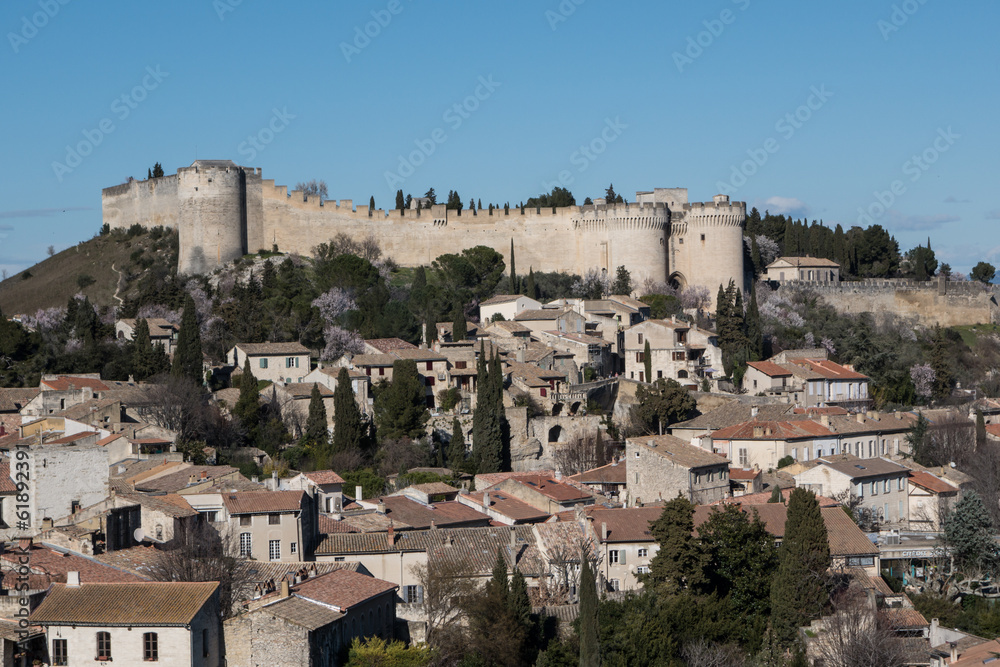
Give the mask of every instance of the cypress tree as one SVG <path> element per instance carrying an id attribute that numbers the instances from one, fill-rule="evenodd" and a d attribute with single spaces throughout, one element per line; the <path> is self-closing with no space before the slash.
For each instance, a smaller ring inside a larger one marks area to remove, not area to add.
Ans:
<path id="1" fill-rule="evenodd" d="M 645 376 L 645 382 L 653 382 L 652 377 L 652 371 L 651 348 L 648 338 L 647 338 L 644 345 L 643 357 Z"/>
<path id="2" fill-rule="evenodd" d="M 453 472 L 458 473 L 465 470 L 466 445 L 459 418 L 457 416 L 453 418 L 451 441 L 448 448 L 447 465 Z"/>
<path id="3" fill-rule="evenodd" d="M 162 346 L 152 344 L 148 324 L 145 319 L 139 319 L 136 324 L 131 353 L 132 371 L 136 380 L 143 380 L 170 370 L 170 362 Z"/>
<path id="4" fill-rule="evenodd" d="M 807 624 L 821 615 L 828 599 L 826 584 L 827 572 L 831 562 L 827 531 L 817 499 L 812 492 L 801 488 L 795 488 L 789 497 L 784 539 L 779 551 L 779 563 L 771 589 L 772 623 L 778 638 L 787 645 L 793 642 L 796 636 L 797 628 Z"/>
<path id="5" fill-rule="evenodd" d="M 763 333 L 757 299 L 755 285 L 751 284 L 750 299 L 747 309 L 745 322 L 746 326 L 746 335 L 748 346 L 748 356 L 750 361 L 761 361 L 764 357 L 764 346 Z"/>
<path id="6" fill-rule="evenodd" d="M 511 238 L 510 247 L 510 266 L 509 289 L 508 294 L 520 294 L 519 286 L 516 274 L 514 248 L 513 240 Z"/>
<path id="7" fill-rule="evenodd" d="M 178 335 L 178 340 L 171 369 L 171 374 L 177 377 L 185 377 L 200 385 L 203 381 L 202 373 L 203 363 L 202 345 L 194 301 L 190 294 L 186 294 L 184 302 L 182 318 Z"/>
<path id="8" fill-rule="evenodd" d="M 584 552 L 580 555 L 582 560 L 579 586 L 579 634 L 580 638 L 579 659 L 580 667 L 596 667 L 600 664 L 599 645 L 599 632 L 598 603 L 595 577 L 589 560 Z"/>
<path id="9" fill-rule="evenodd" d="M 303 437 L 304 441 L 314 446 L 320 446 L 325 444 L 329 439 L 329 435 L 327 425 L 327 413 L 318 384 L 314 383 L 311 393 L 305 430 Z"/>
<path id="10" fill-rule="evenodd" d="M 985 423 L 984 416 L 981 410 L 976 410 L 976 442 L 977 448 L 986 444 L 987 438 L 986 424 Z"/>
<path id="11" fill-rule="evenodd" d="M 477 200 L 477 208 L 478 210 L 482 210 L 483 207 L 482 206 L 481 198 Z"/>
<path id="12" fill-rule="evenodd" d="M 395 208 L 398 210 L 403 210 L 405 206 L 405 201 L 402 189 L 398 189 L 395 198 Z"/>
<path id="13" fill-rule="evenodd" d="M 240 380 L 240 395 L 234 408 L 233 413 L 245 430 L 246 438 L 251 445 L 256 445 L 260 426 L 261 407 L 260 402 L 260 393 L 257 380 L 252 371 L 249 357 L 247 355 Z"/>
<path id="14" fill-rule="evenodd" d="M 650 564 L 650 579 L 660 585 L 665 592 L 672 594 L 687 590 L 700 588 L 706 581 L 705 569 L 708 564 L 707 554 L 703 551 L 700 544 L 693 536 L 694 525 L 693 521 L 694 505 L 684 497 L 679 495 L 666 503 L 660 517 L 651 524 L 650 530 L 660 547 Z"/>
<path id="15" fill-rule="evenodd" d="M 359 449 L 365 437 L 365 427 L 362 421 L 360 410 L 357 405 L 348 370 L 343 366 L 338 373 L 337 382 L 334 392 L 334 426 L 332 451 L 336 453 Z"/>
<path id="16" fill-rule="evenodd" d="M 487 406 L 489 405 L 489 395 L 490 389 L 487 379 L 487 369 L 483 342 L 481 342 L 480 350 L 477 357 L 476 394 L 476 406 L 473 412 L 473 425 L 472 429 L 473 443 L 473 469 L 478 470 L 482 452 L 482 448 L 486 441 Z"/>
<path id="17" fill-rule="evenodd" d="M 375 209 L 375 204 L 374 195 L 370 196 L 369 209 L 369 217 L 372 217 L 373 212 Z"/>
<path id="18" fill-rule="evenodd" d="M 502 548 L 498 548 L 492 573 L 492 577 L 488 585 L 492 594 L 496 595 L 498 599 L 503 600 L 505 607 L 509 594 L 509 581 L 507 565 L 506 561 L 503 556 Z"/>
<path id="19" fill-rule="evenodd" d="M 378 395 L 375 402 L 375 414 L 379 437 L 383 439 L 417 438 L 424 434 L 424 426 L 429 417 L 426 406 L 425 387 L 417 372 L 416 363 L 412 360 L 398 360 L 393 363 L 392 380 L 387 388 Z"/>
<path id="20" fill-rule="evenodd" d="M 508 607 L 511 614 L 515 621 L 520 625 L 526 628 L 531 625 L 531 606 L 525 578 L 521 571 L 515 567 L 510 583 L 508 599 Z"/>
<path id="21" fill-rule="evenodd" d="M 934 397 L 938 399 L 946 398 L 951 393 L 952 381 L 952 373 L 948 358 L 948 346 L 941 328 L 938 324 L 934 331 L 929 362 L 935 373 L 934 388 Z"/>
<path id="22" fill-rule="evenodd" d="M 465 341 L 467 337 L 467 325 L 463 309 L 461 306 L 457 306 L 453 323 L 452 338 L 453 342 Z"/>
<path id="23" fill-rule="evenodd" d="M 536 285 L 533 270 L 530 266 L 529 271 L 525 286 L 524 294 L 530 298 L 537 300 L 539 297 L 539 291 Z"/>
<path id="24" fill-rule="evenodd" d="M 751 236 L 751 262 L 754 274 L 754 280 L 761 275 L 763 271 L 762 260 L 759 247 L 756 236 Z"/>

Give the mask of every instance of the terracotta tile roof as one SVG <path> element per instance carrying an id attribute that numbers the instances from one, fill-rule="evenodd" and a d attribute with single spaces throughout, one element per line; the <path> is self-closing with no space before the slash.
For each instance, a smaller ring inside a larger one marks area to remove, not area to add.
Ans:
<path id="1" fill-rule="evenodd" d="M 234 347 L 237 347 L 249 356 L 258 356 L 281 355 L 291 354 L 298 355 L 309 355 L 309 349 L 297 342 L 287 342 L 275 343 L 270 342 L 266 343 L 239 343 Z"/>
<path id="2" fill-rule="evenodd" d="M 183 496 L 176 494 L 155 495 L 136 493 L 123 493 L 119 496 L 169 516 L 180 518 L 199 515 L 198 511 L 194 509 Z"/>
<path id="3" fill-rule="evenodd" d="M 80 572 L 81 583 L 114 583 L 143 581 L 149 577 L 134 574 L 128 570 L 110 566 L 93 557 L 82 555 L 63 548 L 45 544 L 35 543 L 29 549 L 31 570 L 34 574 L 41 575 L 47 582 L 45 589 L 49 583 L 65 582 L 68 572 Z M 17 567 L 18 552 L 9 551 L 0 556 L 0 567 L 3 571 L 5 578 L 13 576 L 13 572 Z"/>
<path id="4" fill-rule="evenodd" d="M 911 607 L 887 607 L 882 610 L 888 618 L 891 625 L 894 629 L 911 629 L 915 628 L 928 627 L 929 624 L 925 617 L 916 609 Z"/>
<path id="5" fill-rule="evenodd" d="M 730 479 L 741 480 L 752 480 L 761 475 L 761 471 L 759 470 L 748 469 L 729 467 L 729 475 Z"/>
<path id="6" fill-rule="evenodd" d="M 308 479 L 318 485 L 335 484 L 342 484 L 346 482 L 333 470 L 320 470 L 303 473 Z"/>
<path id="7" fill-rule="evenodd" d="M 793 411 L 794 414 L 812 415 L 835 415 L 842 416 L 850 414 L 845 408 L 837 406 L 832 406 L 824 407 L 815 406 L 811 407 L 796 407 Z"/>
<path id="8" fill-rule="evenodd" d="M 365 339 L 364 344 L 380 352 L 385 353 L 396 350 L 409 349 L 416 349 L 418 347 L 400 338 L 383 338 L 379 339 Z"/>
<path id="9" fill-rule="evenodd" d="M 873 590 L 878 594 L 885 597 L 896 597 L 897 595 L 888 585 L 880 575 L 871 576 L 866 571 L 860 568 L 846 568 L 846 571 L 853 580 L 865 590 Z"/>
<path id="10" fill-rule="evenodd" d="M 681 466 L 691 468 L 728 464 L 729 460 L 724 456 L 690 444 L 674 436 L 668 435 L 652 435 L 626 439 L 628 444 L 640 446 Z"/>
<path id="11" fill-rule="evenodd" d="M 544 309 L 534 309 L 524 310 L 514 316 L 516 321 L 543 321 L 554 320 L 572 311 L 570 308 L 546 308 Z"/>
<path id="12" fill-rule="evenodd" d="M 37 388 L 0 388 L 0 412 L 19 412 L 28 403 L 37 396 L 41 391 Z"/>
<path id="13" fill-rule="evenodd" d="M 770 377 L 784 377 L 791 376 L 792 373 L 778 364 L 770 361 L 761 361 L 759 362 L 748 362 L 747 365 Z"/>
<path id="14" fill-rule="evenodd" d="M 717 430 L 711 434 L 714 440 L 783 440 L 812 439 L 818 437 L 830 437 L 836 434 L 817 420 L 803 419 L 792 421 L 765 421 L 757 419 L 752 419 L 745 422 Z"/>
<path id="15" fill-rule="evenodd" d="M 247 491 L 237 493 L 225 494 L 222 500 L 230 515 L 293 512 L 301 509 L 304 491 Z"/>
<path id="16" fill-rule="evenodd" d="M 992 662 L 1000 652 L 1000 639 L 995 639 L 977 644 L 968 648 L 959 654 L 959 658 L 957 661 L 945 663 L 950 667 L 979 667 L 982 665 L 991 664 Z M 943 653 L 947 654 L 950 647 L 946 645 L 940 648 Z"/>
<path id="17" fill-rule="evenodd" d="M 293 624 L 304 628 L 310 631 L 314 631 L 335 622 L 344 617 L 345 613 L 337 612 L 324 605 L 320 604 L 294 596 L 291 596 L 268 604 L 248 613 L 271 614 Z"/>
<path id="18" fill-rule="evenodd" d="M 292 592 L 299 597 L 347 610 L 378 596 L 394 591 L 398 588 L 396 584 L 346 569 L 341 569 L 330 573 L 309 579 L 293 587 Z"/>
<path id="19" fill-rule="evenodd" d="M 82 584 L 78 587 L 69 587 L 63 584 L 55 584 L 30 618 L 33 623 L 48 625 L 79 625 L 102 626 L 124 625 L 141 626 L 187 626 L 215 593 L 219 586 L 217 582 L 198 583 L 178 582 L 142 582 L 119 584 Z"/>
<path id="20" fill-rule="evenodd" d="M 120 438 L 124 438 L 126 437 L 123 433 L 119 433 L 110 435 L 98 441 L 97 444 L 101 446 L 105 446 L 111 443 Z"/>
<path id="21" fill-rule="evenodd" d="M 858 479 L 889 475 L 905 475 L 909 473 L 909 469 L 887 460 L 879 458 L 872 458 L 843 462 L 827 462 L 821 460 L 820 464 L 839 472 L 852 479 Z"/>
<path id="22" fill-rule="evenodd" d="M 94 436 L 100 435 L 95 431 L 84 431 L 77 433 L 61 437 L 54 440 L 46 441 L 46 444 L 68 444 Z"/>
<path id="23" fill-rule="evenodd" d="M 447 357 L 439 352 L 427 349 L 413 348 L 415 349 L 401 349 L 393 350 L 390 354 L 399 359 L 404 360 L 440 362 L 447 361 Z M 417 370 L 424 370 L 422 367 Z"/>
<path id="24" fill-rule="evenodd" d="M 606 299 L 633 309 L 638 310 L 645 308 L 650 308 L 649 304 L 633 298 L 627 295 L 609 295 Z"/>
<path id="25" fill-rule="evenodd" d="M 713 505 L 726 504 L 749 505 L 755 506 L 769 503 L 772 496 L 772 491 L 760 492 L 762 493 L 749 494 L 720 500 L 711 504 Z M 824 496 L 817 495 L 816 498 L 819 503 L 821 508 L 830 507 L 839 507 L 842 503 Z M 790 487 L 781 489 L 781 493 L 786 505 L 788 499 L 795 487 Z"/>
<path id="26" fill-rule="evenodd" d="M 377 512 L 369 511 L 357 513 L 352 512 L 362 509 L 360 505 L 345 500 L 344 511 L 352 513 L 344 516 L 342 522 L 352 527 L 354 532 L 365 533 L 382 532 L 387 530 L 391 526 L 398 530 L 404 530 L 412 528 L 403 521 L 399 515 L 392 519 L 385 515 Z M 337 532 L 349 532 L 344 529 Z"/>
<path id="27" fill-rule="evenodd" d="M 101 398 L 82 402 L 72 406 L 64 410 L 53 413 L 52 416 L 67 418 L 86 422 L 93 411 L 102 410 L 117 404 L 120 412 L 121 407 L 121 403 L 119 399 L 115 398 Z"/>
<path id="28" fill-rule="evenodd" d="M 651 542 L 655 541 L 650 531 L 650 523 L 659 519 L 663 511 L 663 507 L 635 507 L 616 509 L 595 509 L 586 514 L 591 523 L 598 540 L 602 542 L 602 525 L 606 524 L 608 529 L 607 542 L 611 543 L 636 542 Z"/>
<path id="29" fill-rule="evenodd" d="M 837 363 L 824 359 L 818 359 L 800 358 L 791 360 L 792 364 L 798 365 L 806 368 L 826 379 L 835 380 L 868 380 L 868 377 Z"/>
<path id="30" fill-rule="evenodd" d="M 626 484 L 626 477 L 627 467 L 624 461 L 608 464 L 579 473 L 568 478 L 568 479 L 585 484 Z"/>
<path id="31" fill-rule="evenodd" d="M 248 560 L 242 563 L 241 577 L 245 575 L 247 580 L 256 584 L 267 584 L 271 583 L 280 584 L 281 579 L 286 579 L 292 582 L 297 574 L 304 578 L 320 576 L 338 570 L 345 570 L 358 571 L 361 565 L 358 561 L 328 562 L 293 562 L 289 561 L 279 562 Z"/>
<path id="32" fill-rule="evenodd" d="M 437 495 L 458 493 L 460 490 L 450 485 L 443 482 L 430 482 L 432 483 L 416 484 L 412 485 L 409 487 L 429 496 Z"/>
<path id="33" fill-rule="evenodd" d="M 757 418 L 761 421 L 788 420 L 792 413 L 794 406 L 790 404 L 766 404 L 756 405 L 735 400 L 687 421 L 674 424 L 670 428 L 703 430 L 704 431 L 713 431 L 743 423 L 753 418 L 752 411 L 755 407 L 758 411 Z"/>
<path id="34" fill-rule="evenodd" d="M 337 520 L 330 516 L 320 513 L 318 519 L 318 529 L 320 534 L 341 533 L 351 533 L 362 532 L 349 523 L 342 520 Z"/>
<path id="35" fill-rule="evenodd" d="M 935 493 L 957 493 L 958 488 L 950 484 L 928 472 L 920 471 L 910 471 L 908 482 Z M 2 468 L 0 468 L 0 475 L 2 475 Z"/>
<path id="36" fill-rule="evenodd" d="M 530 488 L 548 498 L 557 502 L 583 501 L 592 498 L 591 494 L 582 491 L 571 485 L 546 475 L 535 474 L 519 476 L 508 480 L 506 484 L 519 484 Z"/>
<path id="37" fill-rule="evenodd" d="M 456 501 L 435 502 L 430 505 L 425 505 L 409 498 L 402 496 L 387 496 L 379 499 L 386 507 L 386 516 L 391 521 L 400 521 L 411 527 L 418 529 L 429 528 L 432 524 L 438 527 L 474 525 L 486 525 L 490 522 L 488 516 Z"/>
<path id="38" fill-rule="evenodd" d="M 156 565 L 164 552 L 152 546 L 139 545 L 134 547 L 108 552 L 94 556 L 94 560 L 111 567 L 128 572 L 143 580 L 152 578 Z M 88 579 L 81 575 L 83 583 L 87 583 Z"/>
<path id="39" fill-rule="evenodd" d="M 487 330 L 496 328 L 512 333 L 530 333 L 531 329 L 515 321 L 505 320 L 499 320 L 489 324 L 486 328 Z"/>
<path id="40" fill-rule="evenodd" d="M 59 376 L 54 379 L 42 379 L 41 384 L 42 390 L 48 390 L 65 391 L 73 389 L 89 388 L 95 391 L 104 391 L 109 389 L 108 385 L 103 382 L 99 379 L 74 376 Z"/>
<path id="41" fill-rule="evenodd" d="M 823 258 L 790 256 L 786 257 L 783 256 L 776 259 L 765 268 L 769 268 L 783 262 L 795 267 L 816 267 L 837 268 L 841 267 L 838 263 L 828 259 Z"/>
<path id="42" fill-rule="evenodd" d="M 480 493 L 463 494 L 462 498 L 468 503 L 473 505 L 480 510 L 484 509 L 483 501 L 486 494 L 489 499 L 489 509 L 509 518 L 516 523 L 531 523 L 546 520 L 550 515 L 510 495 L 494 489 Z"/>
<path id="43" fill-rule="evenodd" d="M 335 393 L 323 384 L 306 382 L 304 383 L 288 383 L 281 386 L 282 390 L 291 396 L 298 398 L 311 398 L 313 387 L 316 386 L 323 397 L 332 397 Z"/>
<path id="44" fill-rule="evenodd" d="M 10 475 L 10 460 L 6 458 L 2 458 L 0 461 L 0 494 L 12 494 L 17 493 L 17 487 Z"/>
<path id="45" fill-rule="evenodd" d="M 390 354 L 360 354 L 352 357 L 351 362 L 355 367 L 391 367 L 398 358 Z"/>
<path id="46" fill-rule="evenodd" d="M 485 473 L 477 474 L 474 479 L 476 489 L 483 490 L 489 487 L 494 486 L 507 479 L 516 477 L 541 475 L 550 477 L 555 475 L 555 471 L 550 469 L 533 471 L 518 471 L 491 473 Z"/>
<path id="47" fill-rule="evenodd" d="M 238 474 L 238 469 L 230 466 L 188 466 L 177 471 L 154 477 L 137 481 L 135 486 L 138 490 L 150 492 L 160 491 L 170 493 L 182 490 L 191 484 L 192 475 L 194 483 L 205 482 L 229 475 Z M 205 477 L 201 478 L 204 472 Z"/>
<path id="48" fill-rule="evenodd" d="M 514 302 L 523 297 L 523 295 L 509 294 L 502 294 L 500 295 L 496 295 L 480 303 L 480 305 L 495 305 Z"/>
<path id="49" fill-rule="evenodd" d="M 879 555 L 879 548 L 870 541 L 865 534 L 840 507 L 820 508 L 821 513 L 828 532 L 828 539 L 832 556 L 865 555 Z M 785 504 L 771 504 L 754 505 L 752 509 L 758 513 L 770 533 L 777 538 L 783 538 L 787 509 Z M 708 518 L 708 507 L 697 507 L 694 520 L 696 526 Z"/>

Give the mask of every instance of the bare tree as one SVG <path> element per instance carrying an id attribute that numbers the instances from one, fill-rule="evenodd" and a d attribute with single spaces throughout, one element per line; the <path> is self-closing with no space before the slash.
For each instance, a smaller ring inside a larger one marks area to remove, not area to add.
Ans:
<path id="1" fill-rule="evenodd" d="M 55 249 L 53 245 L 49 245 L 47 249 L 47 253 L 49 257 L 54 256 L 55 252 Z"/>
<path id="2" fill-rule="evenodd" d="M 929 452 L 930 457 L 941 465 L 947 465 L 952 462 L 961 463 L 969 461 L 974 455 L 976 450 L 975 429 L 975 422 L 957 413 L 950 413 L 936 420 L 930 427 L 928 435 L 930 441 Z"/>
<path id="3" fill-rule="evenodd" d="M 834 613 L 823 619 L 824 630 L 810 641 L 812 651 L 828 667 L 901 667 L 906 664 L 905 646 L 901 638 L 897 635 L 888 610 L 877 608 L 875 601 L 857 586 L 851 586 L 833 599 Z"/>
<path id="4" fill-rule="evenodd" d="M 327 185 L 324 180 L 311 179 L 310 181 L 302 182 L 297 182 L 295 189 L 303 192 L 304 196 L 314 196 L 319 195 L 322 199 L 326 199 L 328 192 Z"/>
<path id="5" fill-rule="evenodd" d="M 465 606 L 463 602 L 476 596 L 480 588 L 472 563 L 464 558 L 429 558 L 427 564 L 412 566 L 411 571 L 423 590 L 422 604 L 427 622 L 427 642 L 433 646 L 438 647 L 460 643 L 460 635 L 465 613 Z"/>
<path id="6" fill-rule="evenodd" d="M 746 658 L 739 646 L 731 643 L 724 644 L 707 642 L 703 639 L 684 645 L 681 653 L 688 667 L 742 667 L 747 664 Z"/>
<path id="7" fill-rule="evenodd" d="M 132 406 L 141 418 L 163 428 L 169 429 L 175 432 L 180 443 L 203 439 L 208 415 L 207 398 L 204 391 L 188 379 L 171 376 L 162 376 Z"/>
<path id="8" fill-rule="evenodd" d="M 150 566 L 150 576 L 156 581 L 201 582 L 219 581 L 220 603 L 220 613 L 223 621 L 237 613 L 239 603 L 249 598 L 253 589 L 253 583 L 247 559 L 241 555 L 233 533 L 225 528 L 218 532 L 206 522 L 200 520 L 174 532 L 174 549 L 162 551 Z"/>
<path id="9" fill-rule="evenodd" d="M 564 475 L 572 475 L 604 465 L 610 462 L 614 446 L 610 441 L 606 441 L 599 430 L 594 433 L 581 436 L 566 444 L 558 446 L 554 453 L 554 457 L 557 469 Z"/>

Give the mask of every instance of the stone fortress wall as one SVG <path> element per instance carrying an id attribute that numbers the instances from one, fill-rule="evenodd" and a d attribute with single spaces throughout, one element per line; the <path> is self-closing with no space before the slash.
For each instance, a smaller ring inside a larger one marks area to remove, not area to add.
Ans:
<path id="1" fill-rule="evenodd" d="M 247 253 L 276 246 L 282 251 L 309 255 L 314 247 L 341 232 L 358 240 L 373 234 L 385 254 L 404 266 L 426 265 L 443 253 L 457 253 L 477 245 L 488 245 L 507 257 L 512 239 L 518 270 L 555 271 L 582 274 L 594 268 L 605 270 L 612 279 L 617 266 L 625 265 L 637 285 L 648 279 L 682 285 L 704 285 L 713 291 L 733 278 L 741 287 L 745 285 L 742 236 L 746 206 L 720 195 L 708 203 L 688 203 L 686 188 L 663 188 L 637 193 L 637 202 L 624 205 L 595 205 L 537 209 L 480 211 L 453 211 L 440 204 L 424 210 L 369 210 L 367 205 L 354 206 L 353 200 L 320 200 L 262 178 L 260 168 L 243 168 L 227 160 L 199 160 L 173 175 L 106 188 L 102 193 L 103 221 L 113 228 L 125 228 L 137 223 L 149 227 L 161 225 L 178 229 L 180 244 L 179 272 L 206 273 Z"/>

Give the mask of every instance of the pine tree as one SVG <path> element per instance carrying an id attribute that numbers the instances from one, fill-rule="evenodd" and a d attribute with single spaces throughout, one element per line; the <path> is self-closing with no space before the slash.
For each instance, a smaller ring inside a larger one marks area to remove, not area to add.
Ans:
<path id="1" fill-rule="evenodd" d="M 337 453 L 361 449 L 365 441 L 366 431 L 351 383 L 349 372 L 344 366 L 338 373 L 337 382 L 334 392 L 334 428 L 332 446 L 332 452 Z"/>
<path id="2" fill-rule="evenodd" d="M 762 260 L 759 247 L 756 236 L 751 236 L 751 262 L 755 281 L 763 272 L 764 268 L 762 265 Z"/>
<path id="3" fill-rule="evenodd" d="M 405 207 L 405 201 L 402 189 L 398 189 L 396 194 L 395 201 L 395 208 L 398 210 L 403 210 Z"/>
<path id="4" fill-rule="evenodd" d="M 608 205 L 613 205 L 616 201 L 617 197 L 612 182 L 606 190 L 605 198 Z"/>
<path id="5" fill-rule="evenodd" d="M 424 426 L 429 417 L 427 410 L 424 385 L 417 372 L 416 363 L 412 360 L 398 360 L 393 363 L 392 380 L 387 388 L 376 397 L 374 409 L 379 439 L 419 438 L 425 431 Z"/>
<path id="6" fill-rule="evenodd" d="M 148 324 L 145 319 L 141 318 L 137 321 L 131 347 L 131 358 L 132 372 L 136 380 L 144 380 L 170 370 L 170 362 L 162 346 L 152 344 Z"/>
<path id="7" fill-rule="evenodd" d="M 508 293 L 512 295 L 520 293 L 515 266 L 515 260 L 513 240 L 511 238 L 510 249 L 510 262 L 509 285 L 509 291 Z"/>
<path id="8" fill-rule="evenodd" d="M 327 412 L 318 384 L 314 383 L 311 393 L 305 430 L 303 436 L 304 442 L 314 447 L 325 445 L 329 439 L 329 434 L 327 424 Z"/>
<path id="9" fill-rule="evenodd" d="M 952 386 L 952 373 L 948 357 L 948 345 L 941 327 L 937 325 L 934 331 L 929 362 L 935 373 L 934 388 L 934 397 L 938 399 L 946 398 L 950 395 Z"/>
<path id="10" fill-rule="evenodd" d="M 763 333 L 757 299 L 755 285 L 751 284 L 750 298 L 745 320 L 746 335 L 749 361 L 760 361 L 764 359 L 764 344 Z"/>
<path id="11" fill-rule="evenodd" d="M 482 206 L 481 198 L 477 200 L 477 208 L 478 210 L 482 210 L 483 207 Z M 490 209 L 492 212 L 492 205 Z"/>
<path id="12" fill-rule="evenodd" d="M 452 427 L 452 435 L 448 450 L 447 461 L 448 467 L 456 474 L 465 470 L 466 464 L 466 445 L 459 418 L 454 416 Z"/>
<path id="13" fill-rule="evenodd" d="M 992 535 L 992 522 L 980 496 L 973 490 L 967 490 L 944 522 L 945 540 L 961 567 L 978 568 L 996 553 L 998 546 Z"/>
<path id="14" fill-rule="evenodd" d="M 375 202 L 373 194 L 372 196 L 371 194 L 370 199 L 368 213 L 369 213 L 369 217 L 372 217 L 372 215 L 375 209 Z"/>
<path id="15" fill-rule="evenodd" d="M 779 550 L 779 563 L 771 588 L 772 623 L 779 640 L 788 645 L 796 638 L 797 628 L 807 624 L 821 615 L 828 599 L 826 584 L 827 571 L 830 565 L 830 552 L 827 531 L 817 499 L 812 492 L 801 488 L 795 488 L 789 497 L 783 542 Z"/>
<path id="16" fill-rule="evenodd" d="M 591 564 L 585 553 L 581 553 L 582 560 L 579 587 L 579 628 L 580 646 L 579 661 L 580 667 L 597 667 L 600 663 L 598 601 L 595 577 Z"/>
<path id="17" fill-rule="evenodd" d="M 521 571 L 515 567 L 510 583 L 508 602 L 509 609 L 515 621 L 521 626 L 526 628 L 530 626 L 531 622 L 531 605 L 528 593 L 526 581 Z"/>
<path id="18" fill-rule="evenodd" d="M 454 342 L 458 342 L 466 340 L 467 336 L 467 325 L 463 308 L 459 305 L 455 311 L 455 316 L 453 321 L 452 340 Z"/>
<path id="19" fill-rule="evenodd" d="M 260 427 L 261 415 L 260 392 L 257 380 L 252 371 L 250 357 L 247 355 L 240 380 L 240 394 L 233 411 L 234 415 L 245 430 L 246 440 L 253 446 L 257 445 Z"/>
<path id="20" fill-rule="evenodd" d="M 183 312 L 171 370 L 171 374 L 177 377 L 185 377 L 200 385 L 203 381 L 202 373 L 203 363 L 202 345 L 195 304 L 190 294 L 186 294 L 183 308 Z"/>
<path id="21" fill-rule="evenodd" d="M 533 273 L 533 269 L 529 266 L 529 273 L 525 285 L 524 294 L 530 298 L 537 300 L 539 297 L 539 291 L 536 285 Z"/>
<path id="22" fill-rule="evenodd" d="M 645 377 L 645 381 L 652 383 L 652 370 L 651 347 L 648 338 L 646 338 L 644 346 L 643 357 Z"/>
<path id="23" fill-rule="evenodd" d="M 660 547 L 650 564 L 650 579 L 658 584 L 667 593 L 674 594 L 684 590 L 698 590 L 706 581 L 705 569 L 708 564 L 707 554 L 703 551 L 700 544 L 693 536 L 694 524 L 693 525 L 694 505 L 684 497 L 679 495 L 664 505 L 664 509 L 660 517 L 651 524 L 650 530 Z"/>
<path id="24" fill-rule="evenodd" d="M 505 608 L 509 593 L 509 580 L 507 564 L 503 554 L 502 548 L 498 548 L 491 578 L 487 585 L 490 594 L 495 595 L 504 602 Z"/>

